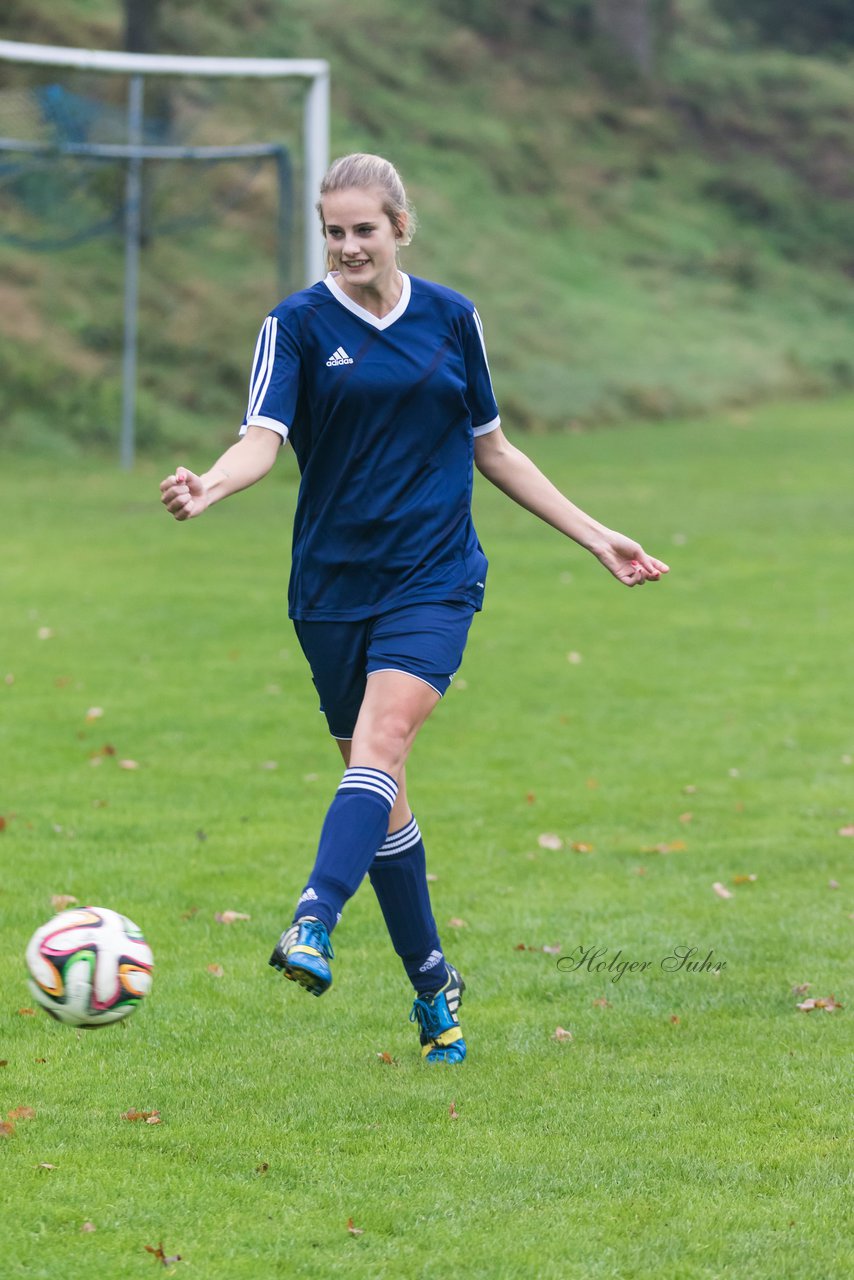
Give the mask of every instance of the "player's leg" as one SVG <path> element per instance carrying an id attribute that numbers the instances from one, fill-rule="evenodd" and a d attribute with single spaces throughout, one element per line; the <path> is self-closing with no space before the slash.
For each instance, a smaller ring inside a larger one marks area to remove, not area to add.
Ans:
<path id="1" fill-rule="evenodd" d="M 298 909 L 301 914 L 307 904 L 311 914 L 322 921 L 331 934 L 346 901 L 357 890 L 376 853 L 387 837 L 390 818 L 398 798 L 398 778 L 415 735 L 437 702 L 438 694 L 422 682 L 397 671 L 379 673 L 370 677 L 350 746 L 350 760 L 324 820 L 316 860 Z"/>
<path id="2" fill-rule="evenodd" d="M 431 905 L 423 840 L 418 824 L 407 803 L 404 812 L 398 815 L 401 826 L 391 821 L 388 837 L 370 865 L 369 875 L 394 948 L 401 960 L 416 994 L 411 1017 L 419 1023 L 423 1055 L 431 1062 L 461 1062 L 467 1053 L 457 1015 L 465 985 L 459 973 L 445 958 Z M 401 790 L 405 788 L 405 770 L 401 777 Z"/>
<path id="3" fill-rule="evenodd" d="M 420 829 L 407 800 L 405 769 L 399 777 L 398 805 L 389 828 L 389 835 L 368 869 L 394 948 L 401 958 L 416 995 L 411 1017 L 420 1024 L 422 1051 L 428 1061 L 462 1062 L 467 1050 L 456 1015 L 465 985 L 457 970 L 446 961 L 432 910 L 426 871 L 426 857 Z M 444 695 L 460 665 L 472 617 L 472 610 L 449 605 L 429 604 L 402 610 L 384 619 L 372 634 L 368 656 L 368 697 L 372 683 L 383 676 L 385 667 L 400 666 Z M 359 722 L 370 731 L 370 722 L 363 707 Z"/>
<path id="4" fill-rule="evenodd" d="M 405 761 L 420 725 L 401 713 L 405 694 L 412 694 L 419 680 L 399 672 L 379 670 L 369 676 L 365 697 L 348 754 L 348 773 L 357 772 L 359 760 L 386 760 L 386 768 L 399 768 L 396 818 L 402 825 L 389 821 L 389 835 L 367 867 L 395 950 L 401 958 L 417 995 L 409 1018 L 419 1024 L 422 1055 L 430 1062 L 459 1063 L 466 1057 L 466 1046 L 457 1014 L 465 985 L 458 971 L 445 960 L 432 911 L 426 874 L 426 858 L 422 838 L 405 794 Z"/>
<path id="5" fill-rule="evenodd" d="M 355 892 L 388 832 L 390 816 L 397 800 L 397 779 L 417 731 L 440 697 L 431 686 L 399 671 L 382 671 L 372 678 L 360 704 L 350 747 L 351 759 L 324 821 L 314 866 L 297 905 L 292 926 L 282 936 L 269 962 L 317 996 L 332 984 L 329 961 L 333 956 L 329 936 L 340 918 L 345 903 Z M 297 630 L 309 658 L 333 736 L 344 739 L 354 700 L 349 695 L 357 680 L 344 681 L 342 674 L 357 667 L 344 661 L 344 650 L 351 651 L 352 627 L 345 645 L 342 631 L 319 625 Z M 361 663 L 361 681 L 365 680 L 364 658 Z"/>
<path id="6" fill-rule="evenodd" d="M 400 958 L 417 996 L 431 996 L 441 989 L 447 980 L 445 959 L 431 905 L 426 867 L 426 855 L 421 831 L 409 805 L 406 787 L 406 770 L 404 766 L 398 779 L 398 795 L 389 817 L 387 836 L 367 869 L 395 951 Z M 339 740 L 338 745 L 346 767 L 351 759 L 351 740 Z"/>

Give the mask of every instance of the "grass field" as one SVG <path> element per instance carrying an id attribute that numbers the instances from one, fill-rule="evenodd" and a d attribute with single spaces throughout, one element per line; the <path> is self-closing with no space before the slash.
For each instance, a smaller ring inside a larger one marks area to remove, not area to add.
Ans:
<path id="1" fill-rule="evenodd" d="M 711 420 L 534 439 L 529 451 L 577 501 L 672 564 L 667 582 L 629 593 L 582 553 L 478 482 L 475 515 L 491 564 L 486 610 L 476 621 L 461 675 L 415 747 L 409 786 L 428 849 L 436 913 L 447 949 L 469 982 L 463 1017 L 470 1058 L 462 1067 L 427 1068 L 419 1060 L 406 986 L 367 884 L 351 903 L 336 934 L 335 986 L 323 1001 L 310 1000 L 267 967 L 267 957 L 303 883 L 326 804 L 340 773 L 284 612 L 295 470 L 287 456 L 264 485 L 179 528 L 157 506 L 157 480 L 178 458 L 122 476 L 111 465 L 17 460 L 1 468 L 0 833 L 0 1056 L 1 1114 L 33 1108 L 0 1143 L 4 1172 L 3 1277 L 130 1280 L 164 1272 L 146 1246 L 162 1246 L 170 1274 L 206 1280 L 463 1276 L 552 1280 L 842 1280 L 853 1264 L 846 1223 L 850 1120 L 852 841 L 837 833 L 854 823 L 854 596 L 850 590 L 854 401 L 783 406 Z M 29 1014 L 22 955 L 31 931 L 51 914 L 54 893 L 125 911 L 146 930 L 157 964 L 149 1002 L 121 1027 L 82 1034 Z M 643 972 L 566 971 L 557 961 L 583 946 L 651 965 Z M 665 972 L 661 960 L 685 945 L 726 964 L 720 973 Z M 793 987 L 807 982 L 810 997 L 836 996 L 843 1010 L 799 1013 Z M 159 1126 L 122 1119 L 130 1108 L 159 1111 Z M 228 926 L 213 917 L 230 909 L 251 917 Z"/>

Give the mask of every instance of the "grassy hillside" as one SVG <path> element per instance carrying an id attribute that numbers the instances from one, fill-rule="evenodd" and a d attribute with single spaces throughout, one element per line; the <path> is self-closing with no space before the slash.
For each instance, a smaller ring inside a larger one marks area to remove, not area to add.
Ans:
<path id="1" fill-rule="evenodd" d="M 333 154 L 357 148 L 384 151 L 401 166 L 423 226 L 405 260 L 408 270 L 447 282 L 475 297 L 483 314 L 499 398 L 507 422 L 535 429 L 701 410 L 783 394 L 817 394 L 854 384 L 854 88 L 849 65 L 780 52 L 740 49 L 704 0 L 679 0 L 654 84 L 642 84 L 577 32 L 534 20 L 497 35 L 464 24 L 459 11 L 483 13 L 484 6 L 414 5 L 403 0 L 363 0 L 356 16 L 339 0 L 225 0 L 189 8 L 164 0 L 164 51 L 327 57 L 333 66 Z M 275 299 L 272 175 L 259 173 L 247 199 L 210 224 L 155 237 L 144 252 L 139 424 L 142 443 L 160 449 L 206 436 L 218 445 L 240 416 L 256 327 Z M 119 239 L 99 238 L 59 253 L 37 253 L 0 240 L 0 442 L 60 450 L 115 439 L 119 389 L 122 260 Z M 170 108 L 185 136 L 201 141 L 280 138 L 300 146 L 296 91 L 242 84 L 213 99 L 208 87 L 174 85 Z M 121 43 L 121 6 L 113 0 L 65 0 L 61 22 L 49 0 L 14 1 L 0 18 L 3 37 L 110 48 Z M 173 213 L 192 205 L 196 174 L 181 186 L 173 173 L 155 176 Z M 0 134 L 11 131 L 3 115 L 25 76 L 0 64 Z M 0 182 L 0 235 L 27 220 Z M 247 177 L 225 171 L 212 181 L 226 201 Z"/>

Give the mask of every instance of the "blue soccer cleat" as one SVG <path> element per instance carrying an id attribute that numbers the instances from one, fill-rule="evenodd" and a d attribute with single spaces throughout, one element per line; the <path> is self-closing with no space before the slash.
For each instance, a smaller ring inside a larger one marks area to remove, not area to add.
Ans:
<path id="1" fill-rule="evenodd" d="M 451 965 L 447 964 L 448 978 L 443 988 L 432 996 L 416 997 L 410 1015 L 410 1021 L 419 1023 L 422 1055 L 428 1062 L 435 1063 L 441 1062 L 454 1063 L 462 1062 L 466 1056 L 466 1044 L 463 1038 L 457 1014 L 465 984 L 459 972 Z"/>
<path id="2" fill-rule="evenodd" d="M 283 933 L 268 963 L 283 973 L 289 980 L 297 982 L 314 996 L 321 996 L 332 985 L 332 974 L 328 961 L 335 957 L 325 924 L 315 919 L 300 919 Z"/>

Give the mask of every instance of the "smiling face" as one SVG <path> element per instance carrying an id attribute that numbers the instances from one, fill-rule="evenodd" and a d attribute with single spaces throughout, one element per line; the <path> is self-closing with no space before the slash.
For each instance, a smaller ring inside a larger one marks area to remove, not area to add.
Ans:
<path id="1" fill-rule="evenodd" d="M 382 192 L 376 188 L 349 188 L 324 194 L 321 205 L 327 248 L 334 269 L 340 273 L 339 282 L 347 293 L 367 290 L 379 294 L 393 293 L 398 288 L 396 250 L 406 231 L 406 213 L 400 214 L 400 224 L 396 227 L 384 209 Z"/>

